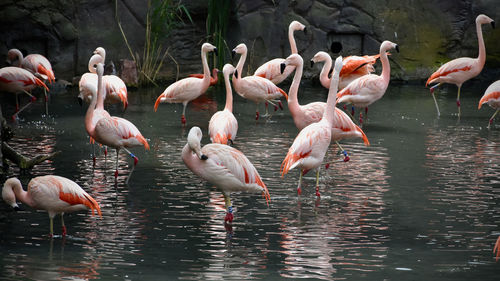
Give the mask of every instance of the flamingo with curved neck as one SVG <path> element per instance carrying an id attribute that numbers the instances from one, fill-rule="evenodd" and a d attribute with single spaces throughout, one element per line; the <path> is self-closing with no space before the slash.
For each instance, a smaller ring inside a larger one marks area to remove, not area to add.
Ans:
<path id="1" fill-rule="evenodd" d="M 207 60 L 207 52 L 214 52 L 217 56 L 217 48 L 209 43 L 204 43 L 201 48 L 201 57 L 203 68 L 203 79 L 192 77 L 188 77 L 180 80 L 168 86 L 165 90 L 156 100 L 154 107 L 155 112 L 156 112 L 160 103 L 183 103 L 183 111 L 181 117 L 181 122 L 184 126 L 186 123 L 185 112 L 187 104 L 201 95 L 206 92 L 210 84 L 210 71 Z"/>
<path id="2" fill-rule="evenodd" d="M 445 83 L 454 84 L 458 87 L 457 97 L 458 117 L 460 117 L 460 92 L 462 84 L 466 81 L 478 75 L 482 71 L 486 57 L 486 53 L 481 26 L 484 24 L 491 24 L 494 29 L 496 23 L 486 15 L 482 14 L 477 16 L 475 21 L 479 53 L 477 58 L 472 58 L 466 57 L 458 58 L 448 62 L 440 67 L 437 71 L 432 74 L 426 82 L 427 87 L 429 84 L 438 83 L 431 87 L 430 91 L 433 97 L 437 111 L 438 117 L 440 114 L 439 108 L 435 98 L 434 93 L 435 88 Z"/>

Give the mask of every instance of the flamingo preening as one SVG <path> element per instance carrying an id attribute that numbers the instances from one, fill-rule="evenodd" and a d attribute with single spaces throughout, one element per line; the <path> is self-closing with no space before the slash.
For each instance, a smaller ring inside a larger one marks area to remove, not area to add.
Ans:
<path id="1" fill-rule="evenodd" d="M 478 40 L 479 53 L 477 58 L 461 57 L 448 62 L 443 65 L 428 78 L 426 85 L 437 83 L 437 84 L 431 87 L 430 91 L 433 97 L 437 111 L 439 117 L 440 113 L 438 105 L 434 95 L 434 89 L 444 83 L 455 84 L 458 88 L 457 99 L 456 101 L 458 109 L 458 115 L 460 118 L 460 92 L 462 84 L 466 81 L 478 75 L 482 71 L 486 57 L 486 53 L 481 26 L 490 23 L 494 29 L 496 23 L 486 15 L 482 14 L 477 16 L 475 21 Z"/>
<path id="2" fill-rule="evenodd" d="M 228 144 L 230 141 L 231 145 L 236 137 L 238 127 L 238 123 L 232 111 L 233 105 L 233 96 L 231 88 L 231 84 L 229 80 L 229 76 L 234 72 L 235 68 L 230 64 L 226 64 L 223 68 L 223 73 L 226 90 L 226 102 L 224 110 L 216 112 L 211 118 L 209 122 L 209 133 L 210 139 L 213 143 Z"/>
<path id="3" fill-rule="evenodd" d="M 496 115 L 500 110 L 500 80 L 498 80 L 490 85 L 486 90 L 483 96 L 480 100 L 479 102 L 478 109 L 480 109 L 483 104 L 486 103 L 495 110 L 495 111 L 491 118 L 489 120 L 488 127 L 489 129 Z"/>
<path id="4" fill-rule="evenodd" d="M 81 188 L 78 184 L 71 180 L 60 176 L 50 175 L 32 178 L 28 184 L 28 190 L 24 191 L 20 181 L 16 178 L 10 178 L 4 184 L 2 191 L 2 198 L 7 204 L 16 209 L 20 209 L 16 201 L 17 199 L 35 209 L 44 210 L 48 211 L 50 222 L 50 237 L 53 237 L 53 219 L 57 214 L 61 214 L 62 234 L 64 236 L 68 233 L 63 218 L 64 213 L 91 209 L 93 216 L 95 210 L 102 218 L 101 210 L 97 201 Z"/>
<path id="5" fill-rule="evenodd" d="M 288 107 L 293 118 L 295 124 L 299 131 L 310 124 L 318 122 L 322 119 L 326 106 L 327 106 L 325 102 L 314 102 L 304 105 L 300 105 L 298 101 L 298 90 L 303 71 L 303 60 L 301 56 L 297 54 L 291 54 L 282 64 L 281 68 L 284 69 L 288 66 L 293 66 L 295 70 L 295 74 L 288 93 Z M 331 140 L 335 142 L 344 156 L 344 161 L 349 161 L 349 157 L 338 141 L 344 139 L 358 137 L 363 139 L 364 143 L 368 146 L 369 142 L 365 134 L 351 119 L 347 114 L 335 106 L 334 116 L 332 120 L 331 135 Z"/>
<path id="6" fill-rule="evenodd" d="M 201 79 L 194 77 L 188 77 L 180 80 L 168 86 L 165 90 L 157 99 L 154 106 L 154 110 L 157 111 L 159 104 L 164 102 L 173 103 L 183 103 L 183 111 L 181 117 L 181 124 L 186 124 L 185 112 L 187 104 L 201 95 L 206 92 L 210 84 L 210 71 L 207 60 L 207 52 L 214 52 L 217 56 L 217 48 L 209 43 L 204 43 L 201 48 L 201 55 L 204 77 Z"/>
<path id="7" fill-rule="evenodd" d="M 301 190 L 302 175 L 312 169 L 316 169 L 316 196 L 320 198 L 319 185 L 319 176 L 320 168 L 331 141 L 332 125 L 335 114 L 334 110 L 336 103 L 335 94 L 336 96 L 339 80 L 339 76 L 342 66 L 342 57 L 339 56 L 335 61 L 334 70 L 331 81 L 326 107 L 320 121 L 315 123 L 310 124 L 301 130 L 295 139 L 281 165 L 281 175 L 282 177 L 292 169 L 297 167 L 301 169 L 297 191 L 300 196 Z"/>
<path id="8" fill-rule="evenodd" d="M 364 75 L 353 81 L 337 94 L 337 103 L 349 103 L 356 107 L 365 107 L 365 114 L 367 114 L 368 106 L 381 98 L 385 93 L 390 80 L 390 65 L 387 54 L 387 50 L 394 49 L 399 53 L 399 48 L 397 44 L 389 41 L 383 41 L 380 47 L 380 60 L 382 64 L 382 71 L 381 75 L 372 74 Z M 360 113 L 360 123 L 364 122 L 363 121 Z"/>
<path id="9" fill-rule="evenodd" d="M 124 149 L 134 160 L 134 165 L 130 172 L 127 183 L 139 159 L 126 148 L 129 148 L 139 146 L 143 146 L 149 151 L 149 144 L 134 124 L 123 118 L 110 116 L 105 114 L 102 114 L 99 120 L 94 119 L 96 106 L 98 103 L 100 107 L 103 103 L 103 87 L 102 78 L 104 70 L 102 61 L 96 64 L 96 70 L 98 77 L 97 93 L 93 93 L 93 96 L 85 117 L 85 127 L 90 137 L 99 143 L 116 149 L 117 154 L 116 161 L 115 180 L 118 176 L 118 157 L 120 149 Z M 95 57 L 100 55 L 94 55 L 91 59 Z"/>
<path id="10" fill-rule="evenodd" d="M 266 105 L 266 114 L 263 116 L 268 116 L 267 105 L 268 102 L 274 104 L 274 102 L 278 102 L 281 109 L 282 107 L 281 101 L 277 100 L 282 96 L 288 98 L 286 93 L 269 80 L 258 76 L 250 76 L 242 77 L 243 71 L 243 66 L 245 62 L 247 54 L 247 48 L 245 44 L 241 43 L 232 50 L 233 56 L 236 54 L 240 54 L 240 58 L 235 69 L 232 82 L 236 92 L 245 99 L 248 99 L 256 103 L 256 120 L 258 120 L 260 115 L 258 105 L 263 101 Z M 277 107 L 275 104 L 275 110 Z"/>
<path id="11" fill-rule="evenodd" d="M 231 192 L 247 191 L 252 192 L 262 192 L 267 202 L 271 199 L 267 188 L 256 169 L 244 154 L 238 150 L 230 146 L 216 143 L 208 144 L 201 148 L 202 130 L 198 127 L 192 127 L 188 133 L 187 142 L 182 151 L 182 159 L 187 167 L 195 174 L 210 183 L 215 185 L 217 189 L 221 191 L 225 199 L 225 206 L 227 210 L 225 222 L 230 223 L 233 221 L 233 209 L 230 197 Z"/>
<path id="12" fill-rule="evenodd" d="M 267 79 L 271 81 L 276 85 L 280 83 L 286 79 L 294 70 L 293 66 L 289 66 L 282 72 L 280 69 L 280 64 L 284 62 L 285 58 L 276 58 L 269 61 L 260 66 L 254 73 L 255 76 L 259 76 Z M 289 26 L 288 33 L 288 37 L 290 45 L 291 50 L 291 54 L 297 54 L 298 52 L 294 36 L 294 31 L 301 30 L 306 34 L 306 26 L 297 21 L 292 21 Z"/>

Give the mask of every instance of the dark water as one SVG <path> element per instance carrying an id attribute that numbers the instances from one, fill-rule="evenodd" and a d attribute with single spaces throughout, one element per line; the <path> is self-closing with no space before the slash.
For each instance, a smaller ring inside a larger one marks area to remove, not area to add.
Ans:
<path id="1" fill-rule="evenodd" d="M 500 263 L 495 263 L 492 251 L 495 240 L 500 234 L 500 120 L 489 130 L 485 127 L 493 110 L 488 107 L 477 110 L 477 103 L 487 85 L 464 88 L 462 94 L 462 119 L 456 120 L 455 87 L 443 88 L 437 95 L 443 116 L 437 118 L 432 98 L 423 86 L 391 85 L 383 98 L 371 107 L 363 128 L 372 145 L 366 148 L 360 140 L 343 141 L 344 146 L 350 153 L 351 161 L 344 163 L 332 147 L 328 157 L 334 164 L 320 176 L 321 201 L 314 196 L 314 173 L 306 174 L 302 195 L 298 198 L 296 191 L 298 172 L 293 171 L 281 179 L 278 168 L 297 132 L 287 109 L 275 113 L 270 120 L 254 121 L 254 105 L 236 96 L 234 110 L 240 127 L 235 144 L 253 162 L 269 189 L 272 199 L 268 208 L 261 194 L 234 193 L 232 197 L 236 211 L 232 233 L 223 228 L 224 201 L 220 192 L 191 173 L 182 162 L 180 156 L 189 128 L 196 125 L 206 134 L 209 117 L 224 104 L 224 87 L 209 90 L 204 100 L 190 104 L 187 113 L 188 127 L 183 130 L 180 124 L 181 104 L 162 104 L 157 113 L 153 112 L 153 102 L 163 89 L 129 90 L 129 110 L 122 114 L 117 107 L 110 108 L 111 114 L 125 117 L 134 123 L 149 140 L 152 150 L 132 149 L 140 159 L 128 185 L 124 183 L 132 161 L 126 154 L 119 155 L 120 175 L 115 186 L 113 172 L 116 154 L 111 150 L 105 163 L 103 153 L 99 155 L 96 168 L 92 168 L 91 149 L 83 124 L 85 110 L 76 103 L 76 89 L 54 95 L 50 103 L 50 117 L 41 116 L 44 110 L 42 100 L 29 108 L 15 126 L 16 137 L 9 144 L 27 154 L 61 151 L 59 155 L 20 176 L 25 185 L 33 175 L 57 174 L 73 179 L 101 204 L 103 219 L 90 216 L 90 212 L 74 213 L 65 216 L 69 237 L 48 239 L 48 214 L 34 211 L 25 205 L 22 212 L 12 212 L 4 203 L 0 204 L 0 279 L 22 280 L 79 279 L 127 280 L 315 279 L 336 280 L 498 280 Z M 321 88 L 301 88 L 300 103 L 326 99 L 326 91 Z M 9 94 L 0 95 L 4 116 L 12 115 L 14 100 Z M 57 217 L 54 229 L 60 234 L 60 221 Z M 19 176 L 19 170 L 12 166 L 10 175 Z M 205 134 L 202 143 L 210 142 Z"/>

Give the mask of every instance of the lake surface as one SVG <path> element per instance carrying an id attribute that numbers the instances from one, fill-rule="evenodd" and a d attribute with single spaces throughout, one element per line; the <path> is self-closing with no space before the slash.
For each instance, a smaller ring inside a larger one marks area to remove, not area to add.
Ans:
<path id="1" fill-rule="evenodd" d="M 102 151 L 98 156 L 95 170 L 92 163 L 92 149 L 83 124 L 86 106 L 80 107 L 76 101 L 77 89 L 53 94 L 49 105 L 50 117 L 42 116 L 45 110 L 42 98 L 21 115 L 21 119 L 13 125 L 16 136 L 9 144 L 28 155 L 61 151 L 56 157 L 21 175 L 17 167 L 11 167 L 9 175 L 21 177 L 24 187 L 32 176 L 57 174 L 74 180 L 100 203 L 104 218 L 91 217 L 90 212 L 65 214 L 69 237 L 48 239 L 49 223 L 47 214 L 22 205 L 24 211 L 14 212 L 5 204 L 0 203 L 0 280 L 70 280 L 91 279 L 114 280 L 250 280 L 499 280 L 500 263 L 495 263 L 492 250 L 500 231 L 500 120 L 495 121 L 490 131 L 486 127 L 493 110 L 487 106 L 477 111 L 477 103 L 488 85 L 465 86 L 462 91 L 462 117 L 458 121 L 455 86 L 444 86 L 436 92 L 442 115 L 438 118 L 429 90 L 420 85 L 403 85 L 391 84 L 385 96 L 370 107 L 363 129 L 372 144 L 366 148 L 359 138 L 341 142 L 352 158 L 345 164 L 332 145 L 327 159 L 334 162 L 327 171 L 322 170 L 320 180 L 321 200 L 315 197 L 315 172 L 305 175 L 302 196 L 297 196 L 298 171 L 293 170 L 282 179 L 279 174 L 280 165 L 297 132 L 285 103 L 285 111 L 277 111 L 270 119 L 254 120 L 256 106 L 236 95 L 234 109 L 240 127 L 234 146 L 244 152 L 258 170 L 272 195 L 269 207 L 260 194 L 238 193 L 231 195 L 236 209 L 232 232 L 224 227 L 224 201 L 221 193 L 186 169 L 180 157 L 189 129 L 195 125 L 202 128 L 204 135 L 202 144 L 208 143 L 207 129 L 210 116 L 225 105 L 225 87 L 211 88 L 203 98 L 188 105 L 186 129 L 180 125 L 181 104 L 161 104 L 157 112 L 153 111 L 154 100 L 165 88 L 129 90 L 129 107 L 124 114 L 117 105 L 109 109 L 112 115 L 122 116 L 132 121 L 149 141 L 152 150 L 132 149 L 139 158 L 139 162 L 128 184 L 125 183 L 132 160 L 124 153 L 119 155 L 120 174 L 115 185 L 114 175 L 115 151 L 110 149 L 106 162 Z M 302 104 L 326 99 L 327 90 L 306 84 L 300 88 L 299 99 Z M 15 101 L 12 95 L 0 94 L 4 117 L 13 114 Z M 57 216 L 54 230 L 60 234 L 60 220 Z"/>

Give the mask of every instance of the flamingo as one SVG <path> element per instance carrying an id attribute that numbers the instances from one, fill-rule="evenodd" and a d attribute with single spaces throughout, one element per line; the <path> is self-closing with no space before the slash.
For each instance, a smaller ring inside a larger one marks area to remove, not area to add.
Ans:
<path id="1" fill-rule="evenodd" d="M 498 80 L 490 85 L 486 90 L 483 96 L 480 100 L 479 102 L 478 109 L 480 109 L 483 104 L 486 103 L 491 107 L 496 110 L 495 112 L 489 120 L 488 128 L 489 128 L 493 121 L 495 116 L 500 110 L 500 80 Z"/>
<path id="2" fill-rule="evenodd" d="M 233 147 L 217 143 L 207 144 L 202 148 L 200 142 L 202 138 L 202 130 L 198 127 L 192 127 L 188 133 L 187 142 L 182 151 L 182 159 L 185 164 L 192 172 L 210 183 L 215 185 L 217 189 L 221 191 L 224 197 L 227 210 L 225 222 L 230 224 L 233 220 L 233 209 L 230 197 L 231 192 L 245 191 L 256 192 L 261 192 L 269 205 L 270 195 L 266 186 L 254 166 L 243 153 Z"/>
<path id="3" fill-rule="evenodd" d="M 201 95 L 206 92 L 210 84 L 210 71 L 207 60 L 207 53 L 213 51 L 217 56 L 217 48 L 209 43 L 204 43 L 201 48 L 201 56 L 204 76 L 203 79 L 192 77 L 188 77 L 180 80 L 168 86 L 165 90 L 157 99 L 154 106 L 155 113 L 157 111 L 159 104 L 163 102 L 174 103 L 183 103 L 183 111 L 181 117 L 181 124 L 186 125 L 185 112 L 187 104 Z"/>
<path id="4" fill-rule="evenodd" d="M 105 91 L 104 98 L 104 102 L 108 104 L 123 103 L 123 109 L 125 110 L 128 106 L 128 95 L 127 88 L 125 84 L 122 79 L 115 75 L 104 75 L 103 78 L 104 87 Z M 83 74 L 80 80 L 79 85 L 79 91 L 78 99 L 81 105 L 83 100 L 89 104 L 92 97 L 92 93 L 97 90 L 97 75 L 93 66 L 94 65 L 88 65 L 89 73 Z M 106 54 L 105 49 L 101 47 L 97 47 L 93 54 L 99 54 L 102 58 L 102 62 L 104 65 Z"/>
<path id="5" fill-rule="evenodd" d="M 7 56 L 7 62 L 12 65 L 23 68 L 34 74 L 38 78 L 44 81 L 48 80 L 50 84 L 55 81 L 55 76 L 51 64 L 45 56 L 38 54 L 31 54 L 24 57 L 21 51 L 17 49 L 9 49 Z M 48 99 L 47 90 L 44 89 L 45 100 L 46 104 L 46 112 L 48 115 L 48 107 L 47 103 Z"/>
<path id="6" fill-rule="evenodd" d="M 477 58 L 464 57 L 455 59 L 448 62 L 443 65 L 429 77 L 426 83 L 427 87 L 429 84 L 438 83 L 431 87 L 430 91 L 433 97 L 437 111 L 437 115 L 440 116 L 440 113 L 438 105 L 434 95 L 434 89 L 444 83 L 455 84 L 458 88 L 457 99 L 456 101 L 458 109 L 458 115 L 460 118 L 460 92 L 462 84 L 466 81 L 478 75 L 482 71 L 486 57 L 486 53 L 481 26 L 490 23 L 494 29 L 496 23 L 490 18 L 483 14 L 481 14 L 476 17 L 476 31 L 478 39 L 479 53 Z"/>
<path id="7" fill-rule="evenodd" d="M 299 131 L 312 123 L 320 122 L 325 110 L 326 104 L 325 102 L 314 102 L 304 105 L 300 105 L 297 98 L 299 86 L 303 71 L 303 60 L 301 56 L 297 54 L 291 54 L 281 66 L 281 69 L 286 69 L 286 66 L 293 66 L 295 69 L 295 74 L 289 91 L 288 100 L 288 105 L 295 124 Z M 332 120 L 332 125 L 331 140 L 335 142 L 344 156 L 344 161 L 350 161 L 347 153 L 338 142 L 339 140 L 347 138 L 359 137 L 363 139 L 364 143 L 368 146 L 369 142 L 364 132 L 355 124 L 354 124 L 349 116 L 339 108 L 335 107 L 334 116 Z"/>
<path id="8" fill-rule="evenodd" d="M 232 50 L 233 57 L 236 53 L 241 55 L 234 72 L 232 82 L 236 92 L 241 96 L 256 103 L 256 120 L 259 120 L 259 111 L 258 107 L 259 103 L 264 102 L 266 103 L 266 114 L 263 116 L 268 116 L 267 107 L 267 102 L 273 103 L 274 100 L 279 98 L 282 95 L 288 98 L 286 93 L 269 80 L 258 76 L 253 76 L 241 77 L 243 70 L 243 66 L 245 62 L 247 54 L 247 48 L 245 44 L 241 43 Z M 281 101 L 278 101 L 280 108 L 282 108 Z"/>
<path id="9" fill-rule="evenodd" d="M 12 117 L 13 119 L 30 104 L 36 101 L 36 99 L 33 95 L 28 92 L 37 86 L 43 87 L 46 91 L 50 91 L 49 90 L 43 81 L 38 78 L 30 72 L 22 68 L 16 67 L 4 67 L 0 69 L 0 90 L 16 94 L 16 113 Z M 31 101 L 26 105 L 23 108 L 19 109 L 19 105 L 17 95 L 19 92 L 23 92 L 31 97 Z"/>
<path id="10" fill-rule="evenodd" d="M 382 71 L 381 75 L 372 74 L 364 75 L 353 81 L 344 89 L 337 93 L 337 103 L 350 103 L 356 107 L 365 107 L 365 114 L 367 114 L 368 106 L 382 97 L 385 93 L 390 80 L 390 65 L 387 54 L 386 52 L 391 49 L 395 49 L 399 53 L 399 48 L 397 44 L 389 41 L 383 41 L 380 47 L 380 60 L 382 64 Z M 361 113 L 360 115 L 360 123 L 362 123 Z"/>
<path id="11" fill-rule="evenodd" d="M 494 254 L 496 251 L 496 261 L 497 263 L 500 258 L 500 236 L 499 236 L 496 242 L 494 247 L 493 252 Z"/>
<path id="12" fill-rule="evenodd" d="M 232 112 L 233 103 L 233 99 L 230 81 L 229 80 L 229 76 L 234 72 L 235 68 L 230 64 L 226 64 L 223 68 L 223 72 L 225 85 L 226 89 L 226 102 L 224 110 L 216 112 L 211 118 L 209 122 L 209 131 L 210 139 L 212 143 L 228 144 L 229 141 L 232 144 L 236 136 L 238 128 L 238 123 L 235 117 Z"/>
<path id="13" fill-rule="evenodd" d="M 103 87 L 102 78 L 104 70 L 102 62 L 96 63 L 96 71 L 98 76 L 97 95 L 94 93 L 85 117 L 85 127 L 90 137 L 99 143 L 116 149 L 117 156 L 116 160 L 115 181 L 118 176 L 118 157 L 120 149 L 124 149 L 134 160 L 134 165 L 127 179 L 127 183 L 139 159 L 127 149 L 136 146 L 143 146 L 149 151 L 149 144 L 134 124 L 123 118 L 103 115 L 100 119 L 94 121 L 94 117 L 97 100 L 99 100 L 99 107 L 101 107 L 103 103 Z"/>
<path id="14" fill-rule="evenodd" d="M 369 74 L 374 71 L 373 65 L 380 56 L 379 54 L 375 55 L 355 56 L 349 56 L 343 59 L 343 66 L 342 70 L 340 74 L 339 89 L 345 88 L 349 83 L 358 78 L 364 75 Z M 325 62 L 319 76 L 320 82 L 322 86 L 328 89 L 330 85 L 331 78 L 328 76 L 331 74 L 332 60 L 330 56 L 324 51 L 318 51 L 311 60 L 311 67 L 318 62 Z"/>
<path id="15" fill-rule="evenodd" d="M 221 71 L 218 69 L 213 67 L 212 72 L 210 79 L 210 84 L 208 85 L 212 86 L 216 85 L 218 82 L 218 73 Z M 202 79 L 204 76 L 204 74 L 189 74 L 188 77 L 193 77 Z"/>
<path id="16" fill-rule="evenodd" d="M 34 177 L 28 184 L 28 191 L 24 191 L 20 181 L 14 177 L 7 180 L 4 184 L 2 191 L 3 200 L 14 209 L 19 210 L 19 206 L 16 202 L 16 199 L 35 209 L 44 210 L 48 211 L 50 222 L 50 232 L 49 236 L 53 238 L 53 219 L 57 214 L 61 214 L 62 231 L 62 235 L 66 237 L 67 231 L 63 217 L 64 213 L 92 209 L 92 216 L 96 210 L 102 219 L 101 209 L 97 201 L 81 188 L 78 184 L 71 180 L 64 177 L 53 175 Z"/>
<path id="17" fill-rule="evenodd" d="M 281 165 L 281 175 L 282 177 L 292 169 L 298 167 L 301 169 L 299 178 L 299 182 L 296 193 L 301 194 L 301 189 L 302 175 L 312 169 L 316 169 L 316 196 L 320 198 L 319 185 L 319 178 L 320 166 L 324 158 L 331 141 L 332 125 L 335 114 L 334 109 L 336 104 L 335 95 L 337 91 L 339 80 L 339 74 L 342 68 L 342 58 L 340 55 L 336 60 L 334 66 L 334 70 L 328 96 L 326 107 L 323 114 L 322 119 L 318 122 L 310 124 L 301 130 L 294 141 Z"/>
<path id="18" fill-rule="evenodd" d="M 291 66 L 287 67 L 284 72 L 280 72 L 280 65 L 284 62 L 285 58 L 276 58 L 269 61 L 260 66 L 253 75 L 262 77 L 272 81 L 273 83 L 277 85 L 286 79 L 295 69 Z M 289 26 L 288 33 L 288 37 L 292 54 L 297 54 L 298 51 L 294 37 L 294 31 L 301 30 L 306 34 L 306 26 L 297 21 L 292 21 Z"/>

